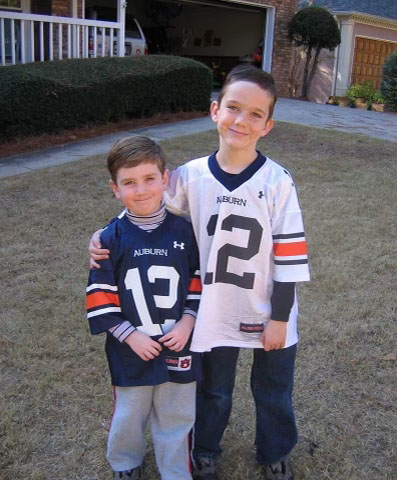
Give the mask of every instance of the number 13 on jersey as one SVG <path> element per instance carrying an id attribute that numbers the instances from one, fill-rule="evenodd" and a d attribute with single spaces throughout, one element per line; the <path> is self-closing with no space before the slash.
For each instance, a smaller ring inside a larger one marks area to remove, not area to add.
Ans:
<path id="1" fill-rule="evenodd" d="M 142 326 L 136 328 L 150 336 L 163 335 L 169 331 L 177 320 L 165 320 L 164 324 L 153 323 L 146 300 L 139 269 L 133 268 L 127 271 L 124 282 L 126 289 L 131 291 L 131 292 Z M 180 276 L 174 267 L 168 266 L 164 266 L 152 265 L 147 271 L 147 278 L 150 283 L 155 283 L 156 279 L 164 279 L 168 280 L 169 287 L 168 291 L 168 295 L 153 295 L 154 301 L 157 308 L 172 309 L 177 301 L 178 289 Z"/>

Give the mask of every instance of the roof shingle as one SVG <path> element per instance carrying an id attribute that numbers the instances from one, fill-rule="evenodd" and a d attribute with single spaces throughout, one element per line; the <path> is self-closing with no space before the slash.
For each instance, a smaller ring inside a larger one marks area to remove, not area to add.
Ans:
<path id="1" fill-rule="evenodd" d="M 381 17 L 397 20 L 397 0 L 320 0 L 313 0 L 313 6 L 324 6 L 334 12 L 339 11 L 364 13 Z M 298 1 L 298 7 L 301 8 L 307 5 L 307 0 Z"/>

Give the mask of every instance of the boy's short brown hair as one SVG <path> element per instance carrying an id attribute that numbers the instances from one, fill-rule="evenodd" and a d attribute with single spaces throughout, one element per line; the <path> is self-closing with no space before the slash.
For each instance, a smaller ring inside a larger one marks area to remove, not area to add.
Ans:
<path id="1" fill-rule="evenodd" d="M 156 142 L 145 136 L 130 136 L 117 141 L 110 150 L 107 160 L 107 166 L 112 179 L 116 183 L 118 169 L 125 167 L 135 167 L 142 163 L 152 163 L 157 165 L 161 173 L 164 174 L 166 167 L 166 161 L 164 152 Z"/>
<path id="2" fill-rule="evenodd" d="M 262 70 L 261 69 L 249 64 L 242 64 L 233 68 L 228 74 L 218 95 L 217 101 L 219 106 L 223 98 L 229 85 L 239 81 L 244 81 L 253 83 L 263 90 L 269 93 L 272 100 L 269 109 L 269 116 L 268 120 L 272 118 L 277 97 L 276 89 L 274 80 L 271 74 Z"/>

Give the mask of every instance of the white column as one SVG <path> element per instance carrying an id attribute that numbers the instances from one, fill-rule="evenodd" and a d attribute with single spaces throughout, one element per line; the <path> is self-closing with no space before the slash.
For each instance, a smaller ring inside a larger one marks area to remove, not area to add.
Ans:
<path id="1" fill-rule="evenodd" d="M 75 25 L 72 26 L 73 45 L 72 52 L 73 58 L 79 58 L 79 52 L 80 48 L 79 41 L 79 34 L 78 29 L 79 27 Z M 78 9 L 77 0 L 72 0 L 72 17 L 74 18 L 78 18 Z"/>
<path id="2" fill-rule="evenodd" d="M 124 57 L 125 43 L 125 18 L 127 3 L 125 0 L 117 0 L 117 21 L 120 27 L 118 30 L 117 36 L 118 54 L 119 57 Z"/>
<path id="3" fill-rule="evenodd" d="M 275 7 L 268 7 L 266 10 L 266 22 L 264 36 L 263 55 L 263 59 L 262 66 L 263 70 L 267 72 L 271 72 L 272 64 L 272 59 L 274 39 L 275 12 Z"/>
<path id="4" fill-rule="evenodd" d="M 354 22 L 351 20 L 343 20 L 340 22 L 341 36 L 341 43 L 338 52 L 336 70 L 335 93 L 338 96 L 343 96 L 350 85 L 351 78 L 352 58 L 354 46 L 354 39 L 353 34 Z"/>

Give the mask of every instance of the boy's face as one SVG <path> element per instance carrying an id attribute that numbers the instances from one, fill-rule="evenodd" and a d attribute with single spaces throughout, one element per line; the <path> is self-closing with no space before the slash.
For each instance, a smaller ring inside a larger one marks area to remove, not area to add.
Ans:
<path id="1" fill-rule="evenodd" d="M 169 172 L 166 170 L 163 175 L 156 163 L 142 163 L 134 167 L 123 167 L 118 170 L 117 175 L 116 183 L 110 180 L 110 185 L 116 197 L 120 199 L 124 206 L 133 213 L 140 216 L 153 214 L 160 207 L 164 192 L 168 185 Z"/>
<path id="2" fill-rule="evenodd" d="M 252 82 L 243 81 L 239 81 L 229 85 L 222 100 L 220 105 L 216 102 L 211 103 L 211 116 L 217 127 L 220 137 L 220 144 L 234 150 L 246 150 L 250 152 L 255 149 L 257 143 L 260 138 L 265 136 L 272 128 L 274 124 L 273 120 L 269 119 L 269 112 L 272 99 L 269 93 Z"/>

